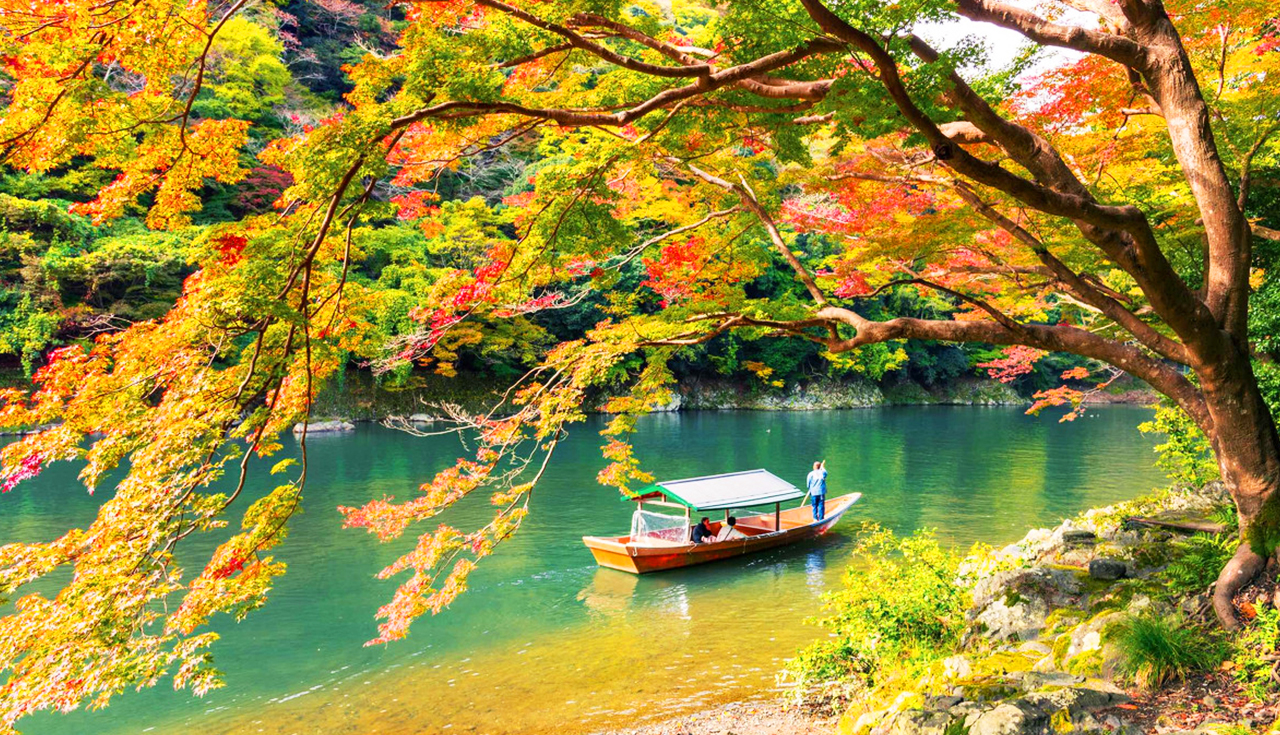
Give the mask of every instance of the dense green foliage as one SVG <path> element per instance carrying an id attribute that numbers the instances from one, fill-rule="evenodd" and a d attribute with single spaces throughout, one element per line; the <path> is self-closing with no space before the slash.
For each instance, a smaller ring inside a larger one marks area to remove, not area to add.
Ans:
<path id="1" fill-rule="evenodd" d="M 1257 616 L 1245 630 L 1237 642 L 1237 652 L 1234 660 L 1236 677 L 1241 682 L 1252 697 L 1261 701 L 1273 699 L 1280 687 L 1277 683 L 1277 670 L 1280 666 L 1280 609 L 1265 607 L 1257 611 Z"/>
<path id="2" fill-rule="evenodd" d="M 855 548 L 856 562 L 845 571 L 842 588 L 825 596 L 825 616 L 817 621 L 831 636 L 806 648 L 789 665 L 789 673 L 796 679 L 800 692 L 811 693 L 825 685 L 874 687 L 891 677 L 917 675 L 923 668 L 954 651 L 960 640 L 968 594 L 957 582 L 960 556 L 940 546 L 932 531 L 922 530 L 904 539 L 874 524 L 865 524 Z M 842 694 L 835 689 L 827 694 L 838 697 Z"/>

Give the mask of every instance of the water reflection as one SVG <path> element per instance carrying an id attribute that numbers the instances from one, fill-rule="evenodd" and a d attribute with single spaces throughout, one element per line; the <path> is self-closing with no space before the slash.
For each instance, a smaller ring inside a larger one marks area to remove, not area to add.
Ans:
<path id="1" fill-rule="evenodd" d="M 215 655 L 229 685 L 200 701 L 162 686 L 118 699 L 105 712 L 35 717 L 24 730 L 32 735 L 120 735 L 144 731 L 231 734 L 484 732 L 499 735 L 581 732 L 662 718 L 769 690 L 781 661 L 819 633 L 800 622 L 818 612 L 822 592 L 835 586 L 850 559 L 850 531 L 867 518 L 900 532 L 933 525 L 944 542 L 964 546 L 978 540 L 999 543 L 1020 535 L 1026 527 L 1145 490 L 1160 482 L 1150 463 L 1150 443 L 1133 429 L 1150 412 L 1124 408 L 1097 411 L 1097 418 L 1066 424 L 1023 416 L 1018 409 L 923 408 L 790 414 L 735 412 L 651 416 L 641 422 L 635 449 L 649 468 L 674 477 L 763 466 L 799 483 L 813 460 L 827 458 L 832 493 L 866 493 L 837 530 L 821 541 L 642 578 L 596 567 L 579 537 L 627 529 L 632 506 L 592 482 L 601 465 L 597 420 L 579 428 L 563 444 L 532 502 L 532 514 L 520 532 L 473 575 L 471 589 L 445 614 L 418 622 L 407 641 L 387 647 L 362 647 L 375 633 L 374 612 L 390 595 L 395 583 L 372 576 L 415 540 L 381 546 L 365 534 L 342 530 L 335 508 L 386 495 L 408 496 L 422 479 L 452 463 L 462 450 L 451 438 L 416 439 L 373 427 L 324 440 L 323 451 L 312 453 L 312 477 L 300 514 L 278 556 L 290 565 L 265 608 L 239 624 L 220 620 Z M 103 497 L 89 497 L 75 483 L 76 468 L 57 464 L 30 485 L 0 498 L 0 540 L 35 541 L 89 522 Z M 465 529 L 484 522 L 491 511 L 484 497 L 474 497 L 451 510 L 439 520 Z M 211 539 L 184 549 L 187 564 L 208 551 Z"/>

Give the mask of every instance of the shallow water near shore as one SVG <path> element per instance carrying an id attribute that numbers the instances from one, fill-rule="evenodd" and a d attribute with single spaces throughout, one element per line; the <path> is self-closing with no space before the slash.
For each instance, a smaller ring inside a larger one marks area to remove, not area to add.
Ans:
<path id="1" fill-rule="evenodd" d="M 455 438 L 415 438 L 374 426 L 309 439 L 311 473 L 303 508 L 278 556 L 291 565 L 266 606 L 239 624 L 224 619 L 215 627 L 224 637 L 213 649 L 228 686 L 199 699 L 166 686 L 118 697 L 105 711 L 35 716 L 20 729 L 31 735 L 154 733 L 496 733 L 586 732 L 650 722 L 769 692 L 782 662 L 821 631 L 801 621 L 819 611 L 821 592 L 838 586 L 858 522 L 871 519 L 902 533 L 931 526 L 947 544 L 965 547 L 978 540 L 999 545 L 1086 508 L 1132 497 L 1164 483 L 1153 464 L 1152 439 L 1135 431 L 1151 411 L 1130 407 L 1100 407 L 1074 423 L 1024 416 L 1018 408 L 907 407 L 806 413 L 700 412 L 649 416 L 642 420 L 634 443 L 645 468 L 664 478 L 764 467 L 799 484 L 813 459 L 827 458 L 832 494 L 861 490 L 865 496 L 833 534 L 820 541 L 726 562 L 639 578 L 595 567 L 581 535 L 626 533 L 632 506 L 593 482 L 601 460 L 598 418 L 573 428 L 535 493 L 525 526 L 472 576 L 471 589 L 446 613 L 417 622 L 407 640 L 389 646 L 361 647 L 376 632 L 374 614 L 396 585 L 372 576 L 414 540 L 382 545 L 363 532 L 341 529 L 336 508 L 388 495 L 411 497 L 418 484 L 465 453 Z M 101 497 L 91 497 L 74 481 L 76 467 L 57 466 L 0 499 L 0 540 L 33 542 L 90 522 Z M 489 512 L 485 498 L 475 496 L 439 519 L 464 529 L 483 523 Z M 212 543 L 203 539 L 183 552 L 195 564 Z M 258 492 L 270 483 L 260 462 Z"/>

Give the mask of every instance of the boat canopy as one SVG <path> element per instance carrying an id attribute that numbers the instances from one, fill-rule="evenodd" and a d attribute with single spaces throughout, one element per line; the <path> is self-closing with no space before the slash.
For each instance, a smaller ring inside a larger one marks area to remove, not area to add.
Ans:
<path id="1" fill-rule="evenodd" d="M 763 469 L 659 482 L 642 490 L 636 499 L 645 499 L 659 493 L 668 499 L 696 511 L 709 511 L 785 502 L 802 497 L 804 493 L 790 483 Z"/>

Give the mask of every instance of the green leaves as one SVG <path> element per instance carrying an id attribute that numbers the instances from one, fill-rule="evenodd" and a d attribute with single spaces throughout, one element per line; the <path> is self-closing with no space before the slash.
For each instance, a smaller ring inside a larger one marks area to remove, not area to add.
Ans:
<path id="1" fill-rule="evenodd" d="M 919 531 L 905 539 L 873 524 L 864 524 L 855 551 L 856 562 L 845 571 L 842 589 L 825 596 L 824 617 L 816 621 L 830 632 L 830 638 L 806 649 L 788 665 L 788 671 L 796 680 L 802 696 L 809 696 L 825 683 L 872 689 L 891 681 L 911 678 L 938 659 L 952 653 L 964 628 L 967 593 L 956 582 L 961 557 L 941 547 L 930 531 Z"/>

